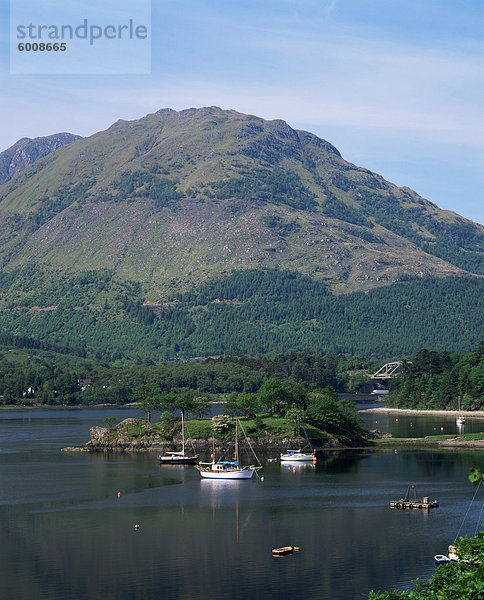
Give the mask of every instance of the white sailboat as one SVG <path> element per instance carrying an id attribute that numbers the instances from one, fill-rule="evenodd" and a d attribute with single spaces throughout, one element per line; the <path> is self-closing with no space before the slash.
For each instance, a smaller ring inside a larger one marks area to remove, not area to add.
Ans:
<path id="1" fill-rule="evenodd" d="M 284 453 L 281 453 L 280 458 L 281 462 L 302 462 L 315 461 L 316 459 L 314 452 L 308 453 L 310 452 L 304 452 L 300 449 L 296 450 L 288 450 Z"/>
<path id="2" fill-rule="evenodd" d="M 307 444 L 312 452 L 305 452 L 301 449 L 293 450 L 288 450 L 285 452 L 280 454 L 280 458 L 281 462 L 306 462 L 310 461 L 315 462 L 316 460 L 316 455 L 312 447 L 308 437 L 305 429 L 299 418 L 299 424 L 302 428 L 306 436 Z"/>
<path id="3" fill-rule="evenodd" d="M 185 452 L 185 437 L 184 430 L 185 430 L 183 410 L 181 413 L 182 423 L 182 451 L 169 451 L 162 455 L 158 455 L 158 458 L 161 464 L 191 464 L 195 463 L 199 456 L 194 452 L 193 454 L 189 454 Z"/>
<path id="4" fill-rule="evenodd" d="M 238 434 L 238 420 L 236 417 L 235 451 L 235 461 L 215 461 L 215 456 L 214 439 L 213 443 L 212 462 L 208 463 L 201 462 L 194 467 L 198 469 L 202 478 L 213 479 L 234 480 L 247 479 L 251 479 L 254 473 L 263 467 L 261 466 L 252 465 L 244 466 L 239 466 L 239 459 Z"/>

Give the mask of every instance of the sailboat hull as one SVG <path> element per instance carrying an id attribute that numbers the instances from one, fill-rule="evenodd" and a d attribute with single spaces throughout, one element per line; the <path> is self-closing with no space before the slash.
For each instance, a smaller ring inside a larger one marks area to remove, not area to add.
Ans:
<path id="1" fill-rule="evenodd" d="M 256 469 L 254 468 L 250 468 L 235 470 L 216 471 L 206 470 L 199 468 L 199 471 L 202 478 L 223 480 L 232 479 L 251 479 Z"/>
<path id="2" fill-rule="evenodd" d="M 159 456 L 159 460 L 161 464 L 193 464 L 197 461 L 198 457 L 197 455 L 193 456 L 171 456 Z"/>
<path id="3" fill-rule="evenodd" d="M 181 423 L 182 445 L 182 450 L 177 452 L 171 451 L 167 452 L 163 455 L 157 455 L 161 465 L 162 464 L 193 464 L 198 460 L 198 455 L 194 454 L 185 454 L 185 432 L 184 415 L 182 411 L 181 416 Z M 193 447 L 193 453 L 195 450 Z"/>
<path id="4" fill-rule="evenodd" d="M 280 455 L 280 461 L 297 462 L 313 462 L 316 458 L 315 454 L 303 453 L 299 451 L 294 451 L 296 452 L 291 452 Z"/>

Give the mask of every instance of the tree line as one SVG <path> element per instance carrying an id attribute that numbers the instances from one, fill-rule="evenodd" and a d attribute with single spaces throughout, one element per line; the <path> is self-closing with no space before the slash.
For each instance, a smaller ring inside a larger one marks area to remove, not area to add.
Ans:
<path id="1" fill-rule="evenodd" d="M 404 362 L 402 375 L 390 381 L 390 396 L 389 400 L 393 406 L 404 408 L 470 410 L 479 410 L 484 408 L 484 342 L 481 342 L 474 351 L 462 354 L 450 354 L 446 351 L 442 352 L 431 351 L 424 349 L 418 352 L 412 362 Z"/>
<path id="2" fill-rule="evenodd" d="M 18 404 L 84 404 L 89 405 L 106 403 L 123 405 L 137 400 L 133 390 L 143 385 L 155 385 L 161 394 L 182 394 L 188 392 L 198 395 L 225 395 L 242 393 L 253 394 L 269 379 L 290 380 L 309 390 L 330 386 L 338 392 L 370 390 L 371 384 L 365 370 L 374 370 L 379 364 L 362 358 L 348 358 L 344 356 L 324 356 L 319 354 L 301 353 L 280 354 L 273 357 L 263 356 L 253 357 L 238 355 L 195 361 L 170 361 L 157 365 L 153 363 L 130 364 L 116 366 L 90 360 L 34 350 L 28 344 L 28 350 L 13 358 L 8 351 L 0 351 L 0 393 L 3 405 Z"/>
<path id="3" fill-rule="evenodd" d="M 27 338 L 25 351 L 16 350 L 22 357 L 15 361 L 9 352 L 0 348 L 0 394 L 3 404 L 91 405 L 108 403 L 121 405 L 136 401 L 135 389 L 145 385 L 156 386 L 160 395 L 192 393 L 197 396 L 224 395 L 230 407 L 234 395 L 247 394 L 239 398 L 243 411 L 253 412 L 257 405 L 250 410 L 250 403 L 267 381 L 286 381 L 286 393 L 289 385 L 299 386 L 308 392 L 329 387 L 338 392 L 369 392 L 374 385 L 368 376 L 380 367 L 382 363 L 363 358 L 305 352 L 297 352 L 251 356 L 238 354 L 192 361 L 169 361 L 155 364 L 151 361 L 142 361 L 138 364 L 112 365 L 67 354 L 58 354 L 35 349 Z M 484 402 L 484 341 L 473 352 L 455 353 L 420 350 L 411 361 L 404 361 L 400 376 L 390 381 L 390 393 L 386 399 L 387 403 L 397 407 L 429 409 L 457 409 L 468 410 L 482 409 Z"/>

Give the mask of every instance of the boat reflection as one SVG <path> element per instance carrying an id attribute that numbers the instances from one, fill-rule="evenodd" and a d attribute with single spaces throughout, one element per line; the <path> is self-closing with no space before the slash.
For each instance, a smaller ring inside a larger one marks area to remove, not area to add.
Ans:
<path id="1" fill-rule="evenodd" d="M 292 472 L 298 471 L 298 472 L 306 470 L 315 470 L 316 466 L 316 462 L 293 461 L 289 461 L 285 460 L 285 461 L 281 462 L 281 470 L 294 471 Z"/>

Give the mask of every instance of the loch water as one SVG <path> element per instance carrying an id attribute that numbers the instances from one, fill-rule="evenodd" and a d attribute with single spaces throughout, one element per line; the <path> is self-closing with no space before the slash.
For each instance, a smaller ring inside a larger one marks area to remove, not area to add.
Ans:
<path id="1" fill-rule="evenodd" d="M 472 500 L 476 489 L 466 479 L 471 466 L 483 466 L 482 454 L 473 450 L 447 451 L 406 449 L 329 451 L 316 465 L 281 465 L 271 454 L 262 457 L 264 481 L 204 481 L 191 466 L 159 466 L 155 454 L 118 454 L 61 452 L 62 447 L 85 443 L 92 425 L 102 425 L 106 415 L 121 418 L 133 415 L 125 409 L 83 409 L 79 410 L 2 411 L 0 415 L 0 561 L 2 597 L 17 600 L 151 600 L 206 599 L 217 600 L 307 598 L 325 600 L 362 600 L 371 589 L 409 588 L 413 579 L 430 577 L 435 571 L 433 555 L 444 552 L 458 535 L 474 535 L 482 519 L 482 496 Z M 427 511 L 391 511 L 388 501 L 402 497 L 409 483 L 416 484 L 418 494 L 440 502 L 440 507 Z M 362 415 L 366 425 L 388 431 L 411 426 L 386 415 L 387 423 L 372 424 L 381 416 L 368 412 Z M 282 558 L 272 558 L 271 548 L 289 544 L 299 546 L 301 551 Z M 448 426 L 440 423 L 427 422 L 427 428 Z"/>

